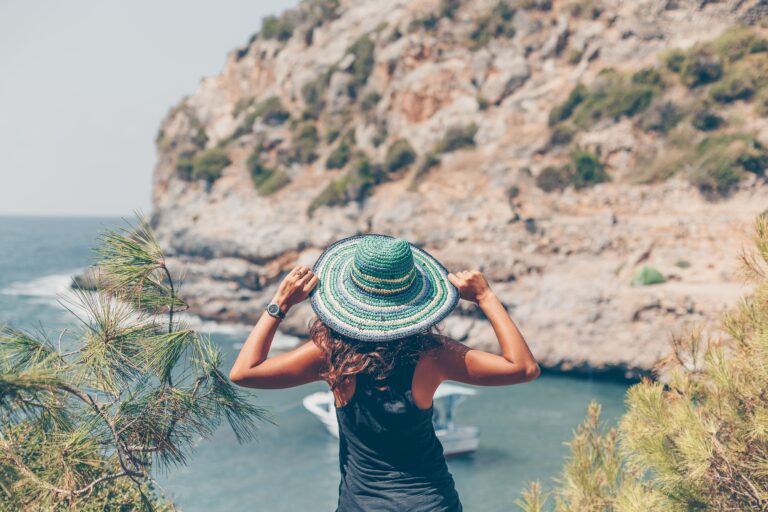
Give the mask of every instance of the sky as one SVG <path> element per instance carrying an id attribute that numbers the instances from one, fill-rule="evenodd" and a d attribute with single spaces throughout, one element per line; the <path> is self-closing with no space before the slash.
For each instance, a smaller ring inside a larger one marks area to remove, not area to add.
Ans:
<path id="1" fill-rule="evenodd" d="M 151 207 L 151 178 L 156 156 L 154 141 L 161 119 L 181 98 L 194 92 L 202 77 L 218 74 L 223 68 L 227 52 L 246 43 L 249 37 L 260 28 L 262 18 L 297 4 L 297 0 L 280 1 L 250 0 L 128 0 L 0 0 L 0 215 L 111 215 L 130 216 L 135 209 L 149 215 Z"/>

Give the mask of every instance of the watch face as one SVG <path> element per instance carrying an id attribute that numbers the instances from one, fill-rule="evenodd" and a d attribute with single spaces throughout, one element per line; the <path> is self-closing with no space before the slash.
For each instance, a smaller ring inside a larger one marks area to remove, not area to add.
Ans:
<path id="1" fill-rule="evenodd" d="M 278 314 L 279 310 L 279 306 L 277 304 L 273 303 L 272 303 L 268 305 L 267 309 L 270 314 L 274 315 Z"/>

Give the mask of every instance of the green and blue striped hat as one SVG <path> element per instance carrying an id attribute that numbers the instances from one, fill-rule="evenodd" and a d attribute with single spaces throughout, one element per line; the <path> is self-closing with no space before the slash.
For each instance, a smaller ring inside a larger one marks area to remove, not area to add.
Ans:
<path id="1" fill-rule="evenodd" d="M 319 257 L 312 269 L 320 281 L 310 294 L 310 302 L 317 316 L 329 327 L 346 336 L 365 341 L 387 341 L 404 337 L 426 330 L 449 314 L 459 302 L 459 291 L 447 278 L 448 270 L 428 253 L 403 239 L 379 234 L 364 234 L 341 239 L 329 246 Z"/>

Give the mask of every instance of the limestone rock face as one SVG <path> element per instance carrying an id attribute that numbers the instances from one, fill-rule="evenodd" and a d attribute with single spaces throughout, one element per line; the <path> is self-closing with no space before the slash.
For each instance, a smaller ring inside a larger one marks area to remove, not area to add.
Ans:
<path id="1" fill-rule="evenodd" d="M 612 180 L 587 189 L 544 193 L 533 178 L 547 166 L 567 162 L 568 151 L 550 142 L 549 111 L 567 98 L 576 83 L 590 83 L 606 68 L 631 71 L 655 64 L 661 51 L 712 39 L 740 20 L 753 21 L 760 7 L 756 2 L 713 2 L 655 0 L 583 2 L 600 6 L 593 14 L 574 14 L 574 1 L 539 2 L 535 8 L 516 7 L 504 21 L 505 31 L 483 35 L 497 0 L 461 1 L 453 13 L 444 13 L 438 0 L 406 1 L 342 0 L 336 8 L 331 1 L 314 0 L 285 18 L 292 24 L 292 35 L 284 41 L 258 36 L 228 55 L 222 74 L 204 79 L 196 91 L 172 108 L 162 123 L 153 186 L 152 224 L 175 266 L 187 269 L 184 293 L 193 311 L 204 318 L 230 322 L 255 322 L 284 272 L 297 264 L 311 265 L 324 247 L 342 237 L 370 231 L 404 237 L 436 255 L 451 270 L 482 269 L 522 330 L 543 365 L 552 368 L 647 370 L 666 350 L 669 333 L 692 321 L 713 319 L 747 289 L 734 277 L 735 257 L 755 215 L 768 205 L 768 190 L 760 180 L 745 181 L 728 199 L 710 202 L 682 178 L 641 185 L 632 181 L 639 156 L 659 142 L 630 119 L 608 120 L 577 133 L 574 144 L 599 149 Z M 443 323 L 448 334 L 473 346 L 499 350 L 491 327 L 479 312 L 464 304 Z M 180 164 L 217 148 L 225 152 L 229 161 L 213 180 L 181 176 Z M 368 193 L 350 193 L 350 182 L 320 202 L 317 197 L 331 184 L 354 178 L 362 153 L 380 178 Z M 439 164 L 423 169 L 427 153 L 438 151 L 449 129 L 474 127 L 473 144 L 439 154 Z M 417 159 L 401 170 L 388 168 L 388 149 L 399 139 L 407 140 Z M 634 272 L 645 263 L 661 270 L 667 281 L 642 288 L 630 285 Z M 285 332 L 304 337 L 313 312 L 304 304 L 283 325 Z M 255 181 L 263 170 L 281 174 L 287 183 L 270 190 Z M 325 161 L 347 143 L 349 156 L 339 170 Z M 760 138 L 768 134 L 764 120 L 750 122 Z M 283 110 L 269 117 L 263 112 L 269 99 Z"/>

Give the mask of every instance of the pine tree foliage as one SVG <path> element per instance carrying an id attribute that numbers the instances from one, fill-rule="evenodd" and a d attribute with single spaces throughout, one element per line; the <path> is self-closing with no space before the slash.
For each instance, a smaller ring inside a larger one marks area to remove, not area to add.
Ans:
<path id="1" fill-rule="evenodd" d="M 0 325 L 0 510 L 173 510 L 173 505 L 157 492 L 153 472 L 185 463 L 197 440 L 210 437 L 223 420 L 227 422 L 241 443 L 253 439 L 260 421 L 272 421 L 267 412 L 246 400 L 221 371 L 222 355 L 217 346 L 173 316 L 188 307 L 178 295 L 180 277 L 174 277 L 146 220 L 138 213 L 136 225 L 103 232 L 96 249 L 98 274 L 95 292 L 76 287 L 72 296 L 59 302 L 77 318 L 78 329 L 62 332 L 54 343 L 43 329 L 36 332 Z"/>
<path id="2" fill-rule="evenodd" d="M 558 511 L 599 512 L 768 511 L 768 216 L 756 218 L 753 248 L 743 250 L 740 257 L 741 273 L 755 282 L 753 293 L 723 315 L 718 335 L 699 327 L 671 336 L 671 353 L 653 369 L 657 377 L 664 375 L 664 382 L 647 378 L 629 389 L 625 398 L 627 410 L 616 427 L 608 428 L 599 422 L 599 404 L 591 403 L 585 420 L 575 432 L 562 474 L 551 491 L 545 492 L 533 484 L 518 501 L 519 507 L 527 512 Z M 543 499 L 554 497 L 549 508 L 544 507 Z"/>

